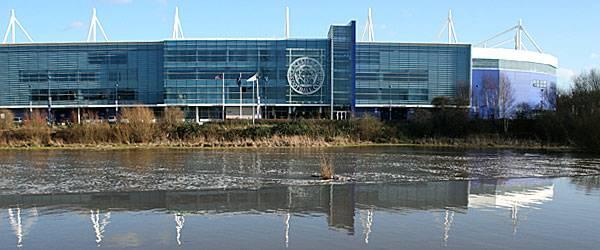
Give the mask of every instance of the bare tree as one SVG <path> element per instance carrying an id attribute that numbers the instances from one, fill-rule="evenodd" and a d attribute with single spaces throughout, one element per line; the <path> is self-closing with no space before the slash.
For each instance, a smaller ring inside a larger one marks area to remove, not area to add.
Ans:
<path id="1" fill-rule="evenodd" d="M 532 119 L 534 111 L 530 104 L 526 102 L 524 102 L 517 104 L 515 107 L 515 112 L 517 119 Z"/>
<path id="2" fill-rule="evenodd" d="M 498 98 L 497 86 L 497 82 L 494 77 L 489 75 L 485 75 L 482 81 L 482 92 L 481 96 L 483 97 L 484 108 L 487 114 L 486 113 L 487 118 L 496 118 Z"/>
<path id="3" fill-rule="evenodd" d="M 469 83 L 468 85 L 466 81 L 457 81 L 456 90 L 455 100 L 455 104 L 458 106 L 468 106 L 470 102 L 470 88 Z"/>
<path id="4" fill-rule="evenodd" d="M 514 112 L 515 101 L 514 94 L 514 89 L 512 88 L 512 84 L 509 78 L 505 75 L 501 75 L 499 79 L 498 88 L 498 97 L 497 102 L 498 100 L 497 107 L 498 115 L 497 117 L 503 120 L 504 130 L 505 134 L 508 131 L 509 119 L 511 119 Z"/>

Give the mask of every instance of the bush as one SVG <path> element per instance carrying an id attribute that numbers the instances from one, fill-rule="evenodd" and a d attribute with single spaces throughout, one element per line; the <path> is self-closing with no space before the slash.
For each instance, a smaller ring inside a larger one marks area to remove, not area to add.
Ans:
<path id="1" fill-rule="evenodd" d="M 164 111 L 163 116 L 160 122 L 161 133 L 168 139 L 176 139 L 175 131 L 178 126 L 184 122 L 185 117 L 184 113 L 180 108 L 174 107 L 167 107 Z"/>
<path id="2" fill-rule="evenodd" d="M 14 115 L 13 114 L 10 110 L 1 109 L 0 112 L 0 130 L 7 130 L 12 128 L 13 126 Z"/>
<path id="3" fill-rule="evenodd" d="M 378 142 L 384 140 L 384 135 L 383 135 L 385 124 L 378 119 L 373 117 L 369 115 L 366 115 L 354 121 L 356 125 L 354 135 L 360 140 L 365 141 Z"/>
<path id="4" fill-rule="evenodd" d="M 429 110 L 421 109 L 417 109 L 409 120 L 408 130 L 410 135 L 414 137 L 428 137 L 432 136 L 433 132 L 432 118 L 432 114 Z"/>
<path id="5" fill-rule="evenodd" d="M 16 139 L 22 141 L 35 145 L 49 145 L 51 142 L 51 130 L 47 124 L 47 118 L 46 114 L 41 112 L 35 109 L 34 111 L 26 115 L 23 123 L 23 127 L 15 131 L 14 135 Z"/>
<path id="6" fill-rule="evenodd" d="M 115 134 L 115 129 L 106 123 L 85 123 L 87 124 L 75 125 L 57 131 L 56 137 L 62 140 L 63 142 L 68 143 L 95 144 L 102 143 L 113 143 L 117 141 Z"/>
<path id="7" fill-rule="evenodd" d="M 152 141 L 156 133 L 155 120 L 155 116 L 151 109 L 143 107 L 137 107 L 133 108 L 126 108 L 122 110 L 121 117 L 122 124 L 119 124 L 117 133 L 122 141 L 128 143 L 147 143 Z"/>

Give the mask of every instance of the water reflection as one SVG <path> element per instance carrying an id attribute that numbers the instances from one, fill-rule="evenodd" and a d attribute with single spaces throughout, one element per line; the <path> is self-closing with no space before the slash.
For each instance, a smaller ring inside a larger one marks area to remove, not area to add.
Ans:
<path id="1" fill-rule="evenodd" d="M 506 179 L 508 180 L 430 182 L 386 184 L 358 184 L 298 186 L 267 186 L 254 190 L 241 189 L 235 190 L 175 191 L 126 192 L 38 195 L 0 195 L 0 207 L 7 209 L 10 223 L 16 237 L 18 247 L 23 246 L 27 234 L 39 216 L 36 208 L 42 208 L 41 216 L 59 211 L 64 213 L 89 211 L 89 216 L 95 237 L 95 243 L 100 246 L 111 222 L 111 211 L 164 211 L 174 216 L 175 238 L 177 245 L 183 245 L 182 237 L 186 215 L 236 214 L 243 213 L 277 213 L 283 216 L 284 246 L 289 247 L 294 215 L 324 215 L 330 229 L 353 235 L 355 231 L 355 215 L 359 218 L 359 224 L 362 231 L 361 238 L 367 245 L 374 232 L 376 212 L 381 211 L 400 213 L 410 213 L 414 211 L 438 211 L 442 213 L 441 227 L 443 228 L 441 239 L 444 245 L 448 243 L 456 213 L 465 213 L 470 209 L 503 209 L 509 212 L 515 235 L 518 227 L 519 208 L 537 207 L 553 200 L 554 186 L 551 179 Z M 23 208 L 28 212 L 23 224 Z"/>
<path id="2" fill-rule="evenodd" d="M 95 235 L 96 241 L 96 243 L 99 247 L 102 240 L 103 240 L 106 227 L 110 222 L 111 212 L 101 213 L 99 209 L 94 210 L 90 210 L 90 218 Z"/>
<path id="3" fill-rule="evenodd" d="M 583 157 L 578 155 L 529 153 L 507 150 L 445 150 L 421 148 L 417 149 L 390 147 L 361 148 L 307 149 L 251 149 L 229 150 L 154 150 L 80 151 L 76 150 L 64 151 L 59 150 L 39 151 L 0 151 L 0 190 L 2 194 L 80 192 L 162 190 L 190 190 L 224 188 L 260 188 L 274 183 L 288 185 L 311 185 L 319 182 L 309 177 L 319 171 L 320 160 L 314 155 L 322 155 L 332 159 L 337 174 L 363 182 L 437 181 L 497 178 L 513 178 L 533 176 L 572 176 L 600 174 L 600 159 Z"/>
<path id="4" fill-rule="evenodd" d="M 476 208 L 506 208 L 510 210 L 510 217 L 514 236 L 517 233 L 519 220 L 519 209 L 536 207 L 542 204 L 553 200 L 554 194 L 554 186 L 551 179 L 539 179 L 525 178 L 523 179 L 489 180 L 487 181 L 476 181 L 472 182 L 471 191 L 469 198 L 469 207 Z"/>
<path id="5" fill-rule="evenodd" d="M 176 240 L 178 245 L 181 245 L 181 232 L 183 228 L 185 220 L 184 215 L 182 214 L 177 213 L 178 214 L 175 214 L 176 233 Z"/>
<path id="6" fill-rule="evenodd" d="M 9 223 L 16 237 L 17 242 L 16 245 L 19 248 L 23 246 L 23 238 L 31 228 L 36 221 L 37 221 L 38 213 L 37 209 L 34 207 L 30 209 L 28 214 L 24 213 L 22 215 L 22 211 L 20 207 L 14 208 L 8 208 Z M 26 218 L 24 224 L 22 217 Z"/>
<path id="7" fill-rule="evenodd" d="M 572 177 L 571 182 L 575 184 L 580 188 L 586 191 L 586 193 L 591 193 L 594 191 L 600 191 L 600 175 L 595 175 L 597 176 L 584 176 Z"/>

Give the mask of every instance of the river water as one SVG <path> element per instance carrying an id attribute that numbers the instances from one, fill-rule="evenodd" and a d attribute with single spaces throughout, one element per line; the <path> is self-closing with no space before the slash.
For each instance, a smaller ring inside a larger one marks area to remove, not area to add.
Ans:
<path id="1" fill-rule="evenodd" d="M 507 150 L 470 150 L 390 147 L 360 147 L 320 149 L 149 150 L 68 150 L 0 151 L 0 249 L 131 249 L 286 249 L 596 249 L 600 244 L 600 158 L 581 154 Z M 332 162 L 336 175 L 342 176 L 343 181 L 327 182 L 310 177 L 319 171 L 322 159 Z"/>

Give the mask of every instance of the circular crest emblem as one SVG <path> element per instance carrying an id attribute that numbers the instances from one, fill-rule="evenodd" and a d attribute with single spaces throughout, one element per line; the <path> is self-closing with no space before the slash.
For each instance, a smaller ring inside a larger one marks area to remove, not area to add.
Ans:
<path id="1" fill-rule="evenodd" d="M 290 87 L 297 93 L 303 95 L 310 95 L 315 93 L 321 89 L 323 85 L 325 75 L 324 70 L 321 64 L 316 60 L 312 58 L 308 57 L 302 57 L 293 61 L 290 65 L 288 69 L 287 76 Z"/>

